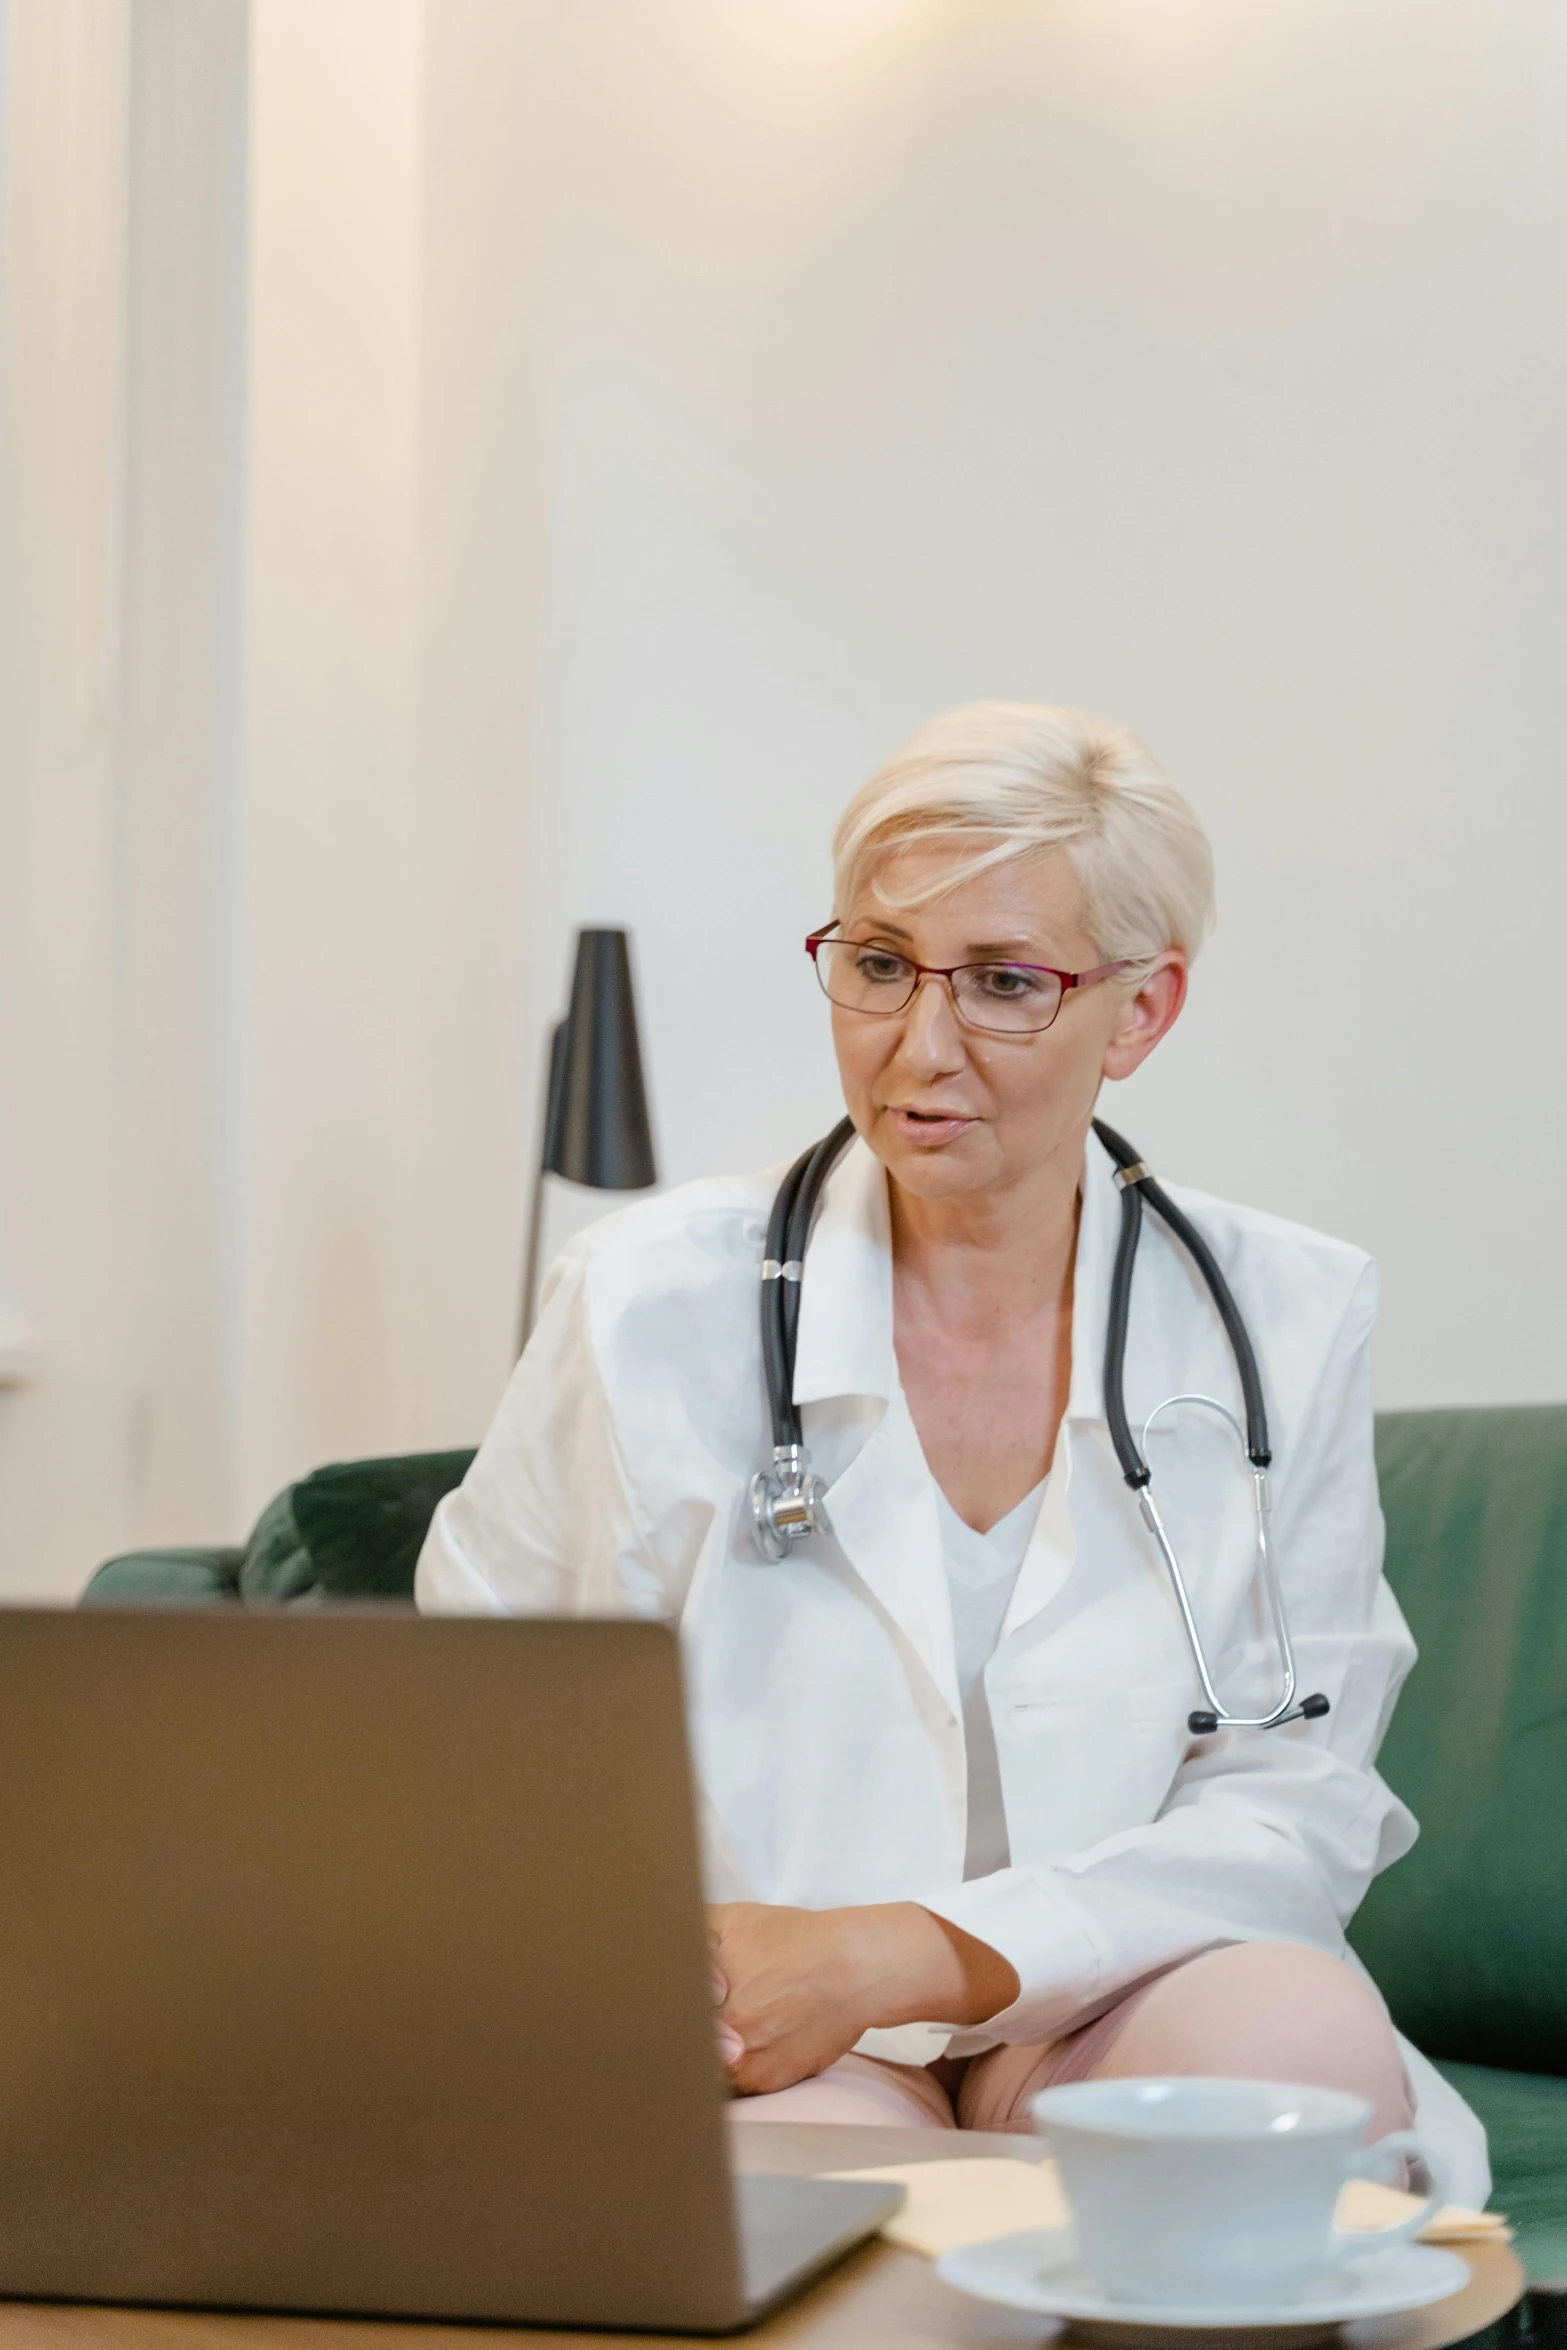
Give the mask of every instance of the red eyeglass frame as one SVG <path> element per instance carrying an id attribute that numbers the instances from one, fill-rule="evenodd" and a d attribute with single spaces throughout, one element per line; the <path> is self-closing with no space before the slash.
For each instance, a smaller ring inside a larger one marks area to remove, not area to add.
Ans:
<path id="1" fill-rule="evenodd" d="M 998 968 L 1013 969 L 1056 978 L 1062 990 L 1050 1020 L 1040 1030 L 1014 1031 L 981 1029 L 983 1033 L 1045 1033 L 1057 1017 L 1066 992 L 1086 986 L 1131 967 L 1136 958 L 1122 958 L 1079 972 L 1071 972 L 1052 967 L 994 959 L 950 967 L 922 966 L 896 949 L 887 950 L 909 965 L 915 977 L 907 1000 L 895 1010 L 876 1012 L 867 1007 L 840 1005 L 836 1008 L 861 1011 L 873 1017 L 896 1017 L 908 1009 L 924 977 L 940 977 L 946 982 L 949 997 L 960 1018 L 965 1018 L 958 1006 L 952 983 L 960 971 Z M 836 919 L 807 936 L 804 945 L 820 980 L 819 949 L 840 926 Z M 965 1019 L 965 1025 L 980 1028 L 981 1024 Z"/>

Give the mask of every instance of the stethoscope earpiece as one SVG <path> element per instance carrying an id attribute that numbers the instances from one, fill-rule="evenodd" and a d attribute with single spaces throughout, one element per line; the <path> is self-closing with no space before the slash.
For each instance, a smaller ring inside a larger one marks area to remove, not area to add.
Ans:
<path id="1" fill-rule="evenodd" d="M 1265 1726 L 1274 1727 L 1291 1720 L 1320 1718 L 1331 1712 L 1330 1701 L 1323 1693 L 1316 1693 L 1306 1698 L 1278 1721 L 1269 1721 Z M 1222 1727 L 1261 1725 L 1237 1725 L 1232 1718 L 1199 1708 L 1188 1715 L 1188 1728 L 1192 1735 L 1200 1737 L 1213 1735 Z"/>

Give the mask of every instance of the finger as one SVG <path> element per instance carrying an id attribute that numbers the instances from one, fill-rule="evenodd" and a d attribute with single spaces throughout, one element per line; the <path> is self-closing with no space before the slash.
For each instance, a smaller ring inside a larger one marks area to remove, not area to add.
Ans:
<path id="1" fill-rule="evenodd" d="M 726 2069 L 731 2069 L 740 2063 L 745 2054 L 745 2044 L 739 2033 L 721 2019 L 715 2019 L 715 2032 L 720 2060 Z"/>
<path id="2" fill-rule="evenodd" d="M 730 1986 L 724 1972 L 713 1966 L 710 1970 L 710 1984 L 715 2005 L 721 2006 L 728 1995 Z"/>

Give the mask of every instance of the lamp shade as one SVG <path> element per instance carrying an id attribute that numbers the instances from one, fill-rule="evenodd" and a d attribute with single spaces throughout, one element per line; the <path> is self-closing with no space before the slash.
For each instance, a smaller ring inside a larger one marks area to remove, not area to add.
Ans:
<path id="1" fill-rule="evenodd" d="M 552 1036 L 543 1169 L 580 1185 L 611 1190 L 645 1189 L 657 1180 L 640 1051 L 627 934 L 621 929 L 584 929 L 578 935 L 569 1011 Z"/>

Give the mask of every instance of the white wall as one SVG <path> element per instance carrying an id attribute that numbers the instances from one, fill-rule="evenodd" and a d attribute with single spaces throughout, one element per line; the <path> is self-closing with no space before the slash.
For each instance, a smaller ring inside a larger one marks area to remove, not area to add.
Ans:
<path id="1" fill-rule="evenodd" d="M 25 1340 L 35 1376 L 0 1392 L 0 1588 L 68 1591 L 117 1544 L 238 1532 L 276 1483 L 319 1458 L 476 1435 L 508 1363 L 540 1034 L 560 1002 L 573 926 L 627 920 L 636 928 L 655 1104 L 669 1177 L 782 1157 L 835 1113 L 824 1021 L 798 943 L 824 909 L 830 821 L 868 767 L 931 709 L 986 693 L 1079 700 L 1139 725 L 1206 815 L 1219 848 L 1223 918 L 1187 1023 L 1113 1110 L 1166 1169 L 1360 1238 L 1383 1259 L 1382 1398 L 1397 1403 L 1563 1395 L 1560 1053 L 1551 1023 L 1563 793 L 1554 689 L 1566 546 L 1562 477 L 1567 31 L 1555 0 L 826 0 L 6 0 L 0 203 L 0 1349 Z M 598 1202 L 557 1200 L 556 1234 Z"/>
<path id="2" fill-rule="evenodd" d="M 458 0 L 431 37 L 463 52 L 459 120 L 499 154 L 461 256 L 486 290 L 487 438 L 475 494 L 534 514 L 548 482 L 546 565 L 529 673 L 536 985 L 556 978 L 574 919 L 626 919 L 637 928 L 666 1161 L 673 1177 L 786 1153 L 833 1116 L 832 1074 L 798 939 L 826 909 L 825 841 L 836 809 L 870 764 L 934 707 L 985 694 L 1081 701 L 1138 725 L 1201 809 L 1218 844 L 1223 919 L 1183 1031 L 1110 1110 L 1170 1172 L 1348 1234 L 1377 1251 L 1386 1281 L 1378 1383 L 1388 1404 L 1567 1394 L 1557 1168 L 1567 1136 L 1553 1003 L 1564 824 L 1558 642 L 1567 559 L 1560 424 L 1567 345 L 1567 26 L 1552 0 L 1074 0 L 1010 5 L 582 0 L 570 12 Z M 519 533 L 475 571 L 476 600 L 536 551 Z"/>

